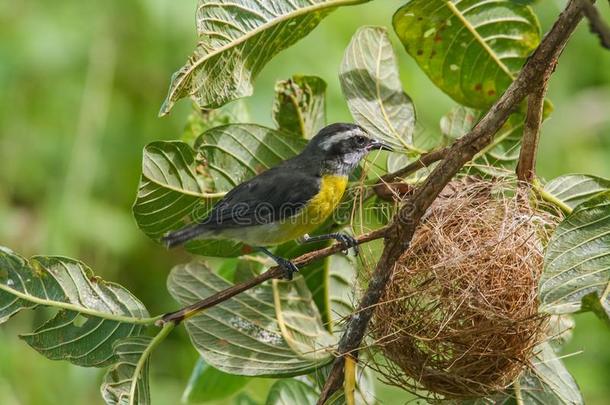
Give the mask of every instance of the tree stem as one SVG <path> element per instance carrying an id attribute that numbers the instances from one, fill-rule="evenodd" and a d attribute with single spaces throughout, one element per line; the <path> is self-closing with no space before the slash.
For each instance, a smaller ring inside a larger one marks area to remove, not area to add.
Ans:
<path id="1" fill-rule="evenodd" d="M 591 1 L 587 0 L 581 0 L 583 7 L 583 12 L 589 22 L 590 31 L 599 37 L 601 46 L 607 49 L 610 49 L 610 28 L 605 22 L 599 11 L 596 7 Z"/>
<path id="2" fill-rule="evenodd" d="M 535 179 L 532 184 L 533 188 L 539 195 L 542 199 L 554 205 L 563 211 L 567 215 L 571 214 L 573 210 L 570 206 L 567 205 L 562 201 L 553 195 L 544 190 L 543 186 Z"/>
<path id="3" fill-rule="evenodd" d="M 515 396 L 515 400 L 517 404 L 518 405 L 524 405 L 524 403 L 522 395 L 521 387 L 519 379 L 517 379 L 513 384 Z"/>
<path id="4" fill-rule="evenodd" d="M 518 180 L 529 183 L 534 179 L 537 150 L 539 141 L 540 129 L 542 123 L 544 102 L 547 86 L 547 80 L 543 79 L 541 82 L 528 97 L 528 103 L 527 112 L 524 125 L 524 129 L 519 157 L 516 172 Z"/>
<path id="5" fill-rule="evenodd" d="M 435 150 L 422 155 L 418 160 L 392 173 L 389 173 L 383 176 L 378 180 L 376 184 L 390 183 L 400 178 L 408 175 L 415 172 L 420 169 L 427 167 L 433 163 L 438 161 L 444 158 L 449 150 L 449 148 L 445 148 L 441 149 Z"/>
<path id="6" fill-rule="evenodd" d="M 141 373 L 147 361 L 151 354 L 155 349 L 169 334 L 175 326 L 173 323 L 167 323 L 163 327 L 146 348 L 139 359 L 136 365 L 130 387 L 129 405 L 136 405 L 135 400 L 136 393 L 138 380 Z"/>

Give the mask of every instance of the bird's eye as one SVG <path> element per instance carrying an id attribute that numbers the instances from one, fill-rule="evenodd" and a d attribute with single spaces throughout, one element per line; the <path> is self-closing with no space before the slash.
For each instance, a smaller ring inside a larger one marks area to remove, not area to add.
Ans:
<path id="1" fill-rule="evenodd" d="M 367 142 L 367 138 L 363 136 L 357 136 L 355 139 L 357 145 L 360 146 L 364 146 Z"/>

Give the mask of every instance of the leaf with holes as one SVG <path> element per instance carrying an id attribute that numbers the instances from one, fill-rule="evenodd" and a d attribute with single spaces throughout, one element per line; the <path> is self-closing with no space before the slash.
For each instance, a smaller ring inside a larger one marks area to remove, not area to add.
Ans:
<path id="1" fill-rule="evenodd" d="M 605 191 L 577 206 L 572 213 L 565 218 L 556 229 L 548 244 L 544 262 L 544 271 L 540 281 L 539 293 L 542 304 L 542 310 L 554 314 L 574 313 L 583 310 L 590 310 L 610 323 L 610 191 Z"/>
<path id="2" fill-rule="evenodd" d="M 304 37 L 317 26 L 322 19 L 337 7 L 363 3 L 369 0 L 276 0 L 272 2 L 255 0 L 220 0 L 213 2 L 199 0 L 196 19 L 199 38 L 197 47 L 184 66 L 172 76 L 169 92 L 160 110 L 160 115 L 167 114 L 177 100 L 189 96 L 193 98 L 200 108 L 217 108 L 232 100 L 250 95 L 253 87 L 252 82 L 268 61 L 281 51 L 289 47 Z"/>
<path id="3" fill-rule="evenodd" d="M 227 191 L 246 180 L 298 154 L 308 142 L 295 134 L 278 131 L 254 124 L 234 124 L 215 128 L 204 133 L 196 142 L 196 149 L 202 153 L 206 160 L 207 167 L 217 190 Z"/>
<path id="4" fill-rule="evenodd" d="M 277 82 L 275 89 L 275 98 L 273 106 L 273 117 L 280 131 L 293 133 L 305 138 L 312 138 L 326 123 L 326 111 L 325 98 L 326 84 L 321 78 L 314 76 L 305 76 L 295 75 L 290 79 Z"/>
<path id="5" fill-rule="evenodd" d="M 231 374 L 255 376 L 289 376 L 305 374 L 331 361 L 332 357 L 323 345 L 331 340 L 324 333 L 323 327 L 317 323 L 319 318 L 301 277 L 295 277 L 292 288 L 264 284 L 244 292 L 209 309 L 185 321 L 185 325 L 192 342 L 205 361 L 217 369 Z M 232 286 L 199 262 L 192 262 L 174 267 L 168 279 L 168 291 L 182 305 L 188 305 Z M 299 302 L 298 307 L 286 304 L 288 299 Z M 282 325 L 278 320 L 278 314 L 283 318 Z M 303 319 L 296 323 L 299 313 Z M 307 303 L 307 308 L 300 306 Z"/>
<path id="6" fill-rule="evenodd" d="M 141 336 L 124 339 L 115 343 L 114 351 L 119 361 L 106 372 L 101 388 L 101 393 L 107 405 L 123 405 L 132 404 L 145 405 L 150 404 L 149 371 L 149 365 L 147 359 L 141 371 L 135 377 L 138 362 L 145 351 L 152 341 L 151 337 L 145 337 Z M 134 394 L 132 399 L 132 391 Z"/>
<path id="7" fill-rule="evenodd" d="M 381 139 L 397 148 L 401 148 L 412 151 L 419 151 L 413 145 L 413 132 L 415 124 L 415 111 L 412 101 L 404 91 L 400 81 L 397 63 L 397 59 L 385 28 L 379 27 L 362 27 L 354 34 L 344 56 L 340 69 L 340 79 L 342 90 L 355 121 L 366 129 L 375 137 Z"/>
<path id="8" fill-rule="evenodd" d="M 538 21 L 532 10 L 527 6 L 506 0 L 491 1 L 483 0 L 464 1 L 446 0 L 412 0 L 398 10 L 393 17 L 393 26 L 399 38 L 407 51 L 436 85 L 460 104 L 479 109 L 486 109 L 503 93 L 513 80 L 529 55 L 540 43 L 540 29 Z"/>
<path id="9" fill-rule="evenodd" d="M 28 261 L 6 248 L 0 247 L 0 322 L 4 322 L 11 316 L 23 309 L 44 306 L 60 309 L 58 313 L 32 333 L 21 335 L 22 339 L 46 357 L 55 360 L 67 360 L 77 365 L 92 367 L 102 367 L 111 364 L 115 358 L 112 347 L 113 343 L 122 338 L 140 334 L 145 323 L 152 323 L 143 304 L 128 291 L 120 285 L 104 281 L 94 276 L 90 268 L 78 261 L 69 258 L 49 256 L 37 256 Z"/>
<path id="10" fill-rule="evenodd" d="M 610 190 L 610 180 L 592 175 L 580 174 L 568 174 L 554 179 L 548 182 L 544 187 L 544 191 L 552 195 L 559 200 L 572 209 L 597 194 L 605 191 Z"/>

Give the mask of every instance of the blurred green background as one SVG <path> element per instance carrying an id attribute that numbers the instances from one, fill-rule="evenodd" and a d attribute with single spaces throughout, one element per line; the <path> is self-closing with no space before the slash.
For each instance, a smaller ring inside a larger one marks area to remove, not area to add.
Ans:
<path id="1" fill-rule="evenodd" d="M 0 243 L 26 256 L 37 254 L 58 254 L 81 258 L 103 277 L 123 284 L 141 298 L 153 315 L 176 307 L 165 290 L 165 278 L 172 265 L 188 258 L 181 252 L 169 253 L 146 238 L 135 226 L 130 209 L 138 184 L 142 147 L 152 140 L 178 139 L 190 109 L 189 101 L 182 101 L 168 118 L 157 119 L 157 112 L 166 92 L 170 75 L 186 60 L 196 41 L 194 23 L 195 0 L 108 0 L 101 2 L 58 0 L 51 2 L 24 0 L 0 2 Z M 556 110 L 544 127 L 538 166 L 539 175 L 548 179 L 568 172 L 586 172 L 610 178 L 610 52 L 602 49 L 583 24 L 568 46 L 552 79 L 549 93 Z M 393 0 L 377 0 L 365 5 L 337 10 L 309 36 L 271 61 L 256 82 L 255 95 L 245 101 L 255 122 L 270 124 L 274 82 L 296 73 L 321 75 L 328 83 L 328 121 L 351 120 L 340 92 L 336 73 L 345 47 L 358 26 L 366 24 L 390 26 L 392 13 L 404 2 Z M 25 404 L 102 403 L 98 388 L 103 372 L 44 359 L 19 340 L 17 334 L 28 331 L 40 321 L 34 311 L 20 314 L 0 327 L 0 403 L 4 405 Z M 610 393 L 610 331 L 592 315 L 579 315 L 573 339 L 564 349 L 565 361 L 581 387 L 587 404 L 607 404 Z M 152 365 L 152 396 L 156 404 L 176 404 L 197 356 L 181 328 L 155 353 Z M 439 118 L 455 103 L 434 87 L 397 43 L 404 86 L 416 103 L 420 130 L 437 132 Z M 548 0 L 535 5 L 545 31 L 566 2 Z M 383 403 L 404 403 L 396 394 L 379 393 Z M 608 2 L 598 2 L 605 16 L 610 20 Z"/>

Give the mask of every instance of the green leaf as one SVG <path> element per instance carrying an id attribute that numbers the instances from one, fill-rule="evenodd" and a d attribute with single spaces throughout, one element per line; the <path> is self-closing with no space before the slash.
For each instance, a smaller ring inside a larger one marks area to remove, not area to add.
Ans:
<path id="1" fill-rule="evenodd" d="M 524 404 L 559 405 L 574 405 L 583 404 L 583 398 L 575 381 L 548 343 L 544 343 L 537 348 L 537 353 L 532 360 L 532 365 L 524 374 L 520 379 L 518 384 L 514 385 L 514 390 L 519 392 Z M 516 391 L 515 396 L 519 396 Z"/>
<path id="2" fill-rule="evenodd" d="M 201 358 L 199 358 L 192 372 L 188 383 L 182 396 L 182 403 L 196 403 L 220 400 L 230 397 L 243 389 L 251 380 L 247 377 L 224 373 L 209 365 Z"/>
<path id="3" fill-rule="evenodd" d="M 355 264 L 349 257 L 338 255 L 334 255 L 329 258 L 328 267 L 328 290 L 327 294 L 329 298 L 330 318 L 332 327 L 331 332 L 335 332 L 337 323 L 353 313 L 354 307 L 355 287 L 357 272 Z"/>
<path id="4" fill-rule="evenodd" d="M 572 209 L 597 194 L 610 189 L 610 180 L 591 175 L 581 174 L 567 174 L 554 179 L 547 183 L 544 187 L 544 191 L 552 195 L 559 200 Z"/>
<path id="5" fill-rule="evenodd" d="M 145 405 L 150 404 L 149 371 L 149 363 L 146 359 L 142 371 L 135 376 L 137 365 L 143 354 L 152 341 L 151 337 L 142 337 L 144 336 L 124 339 L 115 343 L 114 347 L 114 351 L 119 361 L 111 367 L 104 376 L 104 380 L 101 388 L 101 392 L 105 402 L 109 405 L 123 405 L 132 404 Z M 136 383 L 134 391 L 135 394 L 132 400 L 131 395 L 132 385 Z"/>
<path id="6" fill-rule="evenodd" d="M 226 373 L 253 376 L 288 376 L 305 374 L 332 360 L 332 355 L 319 343 L 329 341 L 328 337 L 322 334 L 323 326 L 316 324 L 319 317 L 315 312 L 302 278 L 295 277 L 292 288 L 282 285 L 275 286 L 265 284 L 249 290 L 217 305 L 185 321 L 186 328 L 195 347 L 207 363 Z M 188 264 L 175 266 L 168 279 L 168 291 L 182 305 L 188 305 L 229 287 L 230 283 L 213 273 L 201 263 L 193 262 Z M 297 311 L 304 311 L 300 314 L 305 318 L 296 322 Z M 277 311 L 281 311 L 282 322 L 278 322 Z"/>
<path id="7" fill-rule="evenodd" d="M 327 349 L 335 344 L 336 340 L 323 326 L 320 315 L 305 281 L 301 276 L 296 281 L 272 280 L 274 300 L 276 311 L 276 317 L 284 339 L 298 355 L 313 362 L 324 362 L 328 357 Z"/>
<path id="8" fill-rule="evenodd" d="M 553 314 L 563 314 L 586 310 L 594 311 L 600 318 L 610 322 L 610 238 L 610 190 L 596 196 L 579 205 L 559 224 L 549 242 L 545 257 L 543 274 L 541 278 L 539 292 L 543 310 Z"/>
<path id="9" fill-rule="evenodd" d="M 112 363 L 115 358 L 112 346 L 119 339 L 140 334 L 144 324 L 153 322 L 142 303 L 123 287 L 117 284 L 104 281 L 94 275 L 90 268 L 78 261 L 69 258 L 49 256 L 37 256 L 28 261 L 6 248 L 0 246 L 0 322 L 6 321 L 9 317 L 25 308 L 34 308 L 40 305 L 59 309 L 58 313 L 32 333 L 21 335 L 21 338 L 40 353 L 53 360 L 67 360 L 77 365 L 84 366 L 102 367 Z"/>
<path id="10" fill-rule="evenodd" d="M 542 344 L 537 347 L 529 365 L 516 382 L 505 392 L 501 392 L 489 397 L 459 402 L 464 405 L 486 405 L 490 404 L 507 405 L 579 405 L 584 403 L 578 386 L 560 359 L 555 354 L 552 346 L 548 342 Z"/>
<path id="11" fill-rule="evenodd" d="M 415 111 L 412 101 L 404 91 L 399 76 L 397 59 L 385 28 L 379 27 L 362 27 L 353 36 L 344 56 L 340 70 L 340 80 L 343 92 L 355 121 L 366 129 L 374 136 L 398 148 L 402 148 L 413 151 L 418 151 L 413 145 L 413 132 L 415 124 Z"/>
<path id="12" fill-rule="evenodd" d="M 214 128 L 203 134 L 196 143 L 196 147 L 206 158 L 207 167 L 213 179 L 217 190 L 227 191 L 246 180 L 262 172 L 299 153 L 306 144 L 305 140 L 296 135 L 275 130 L 253 124 L 235 124 L 226 126 Z"/>
<path id="13" fill-rule="evenodd" d="M 326 125 L 326 111 L 325 98 L 326 84 L 321 78 L 314 76 L 305 76 L 295 75 L 289 80 L 277 81 L 275 89 L 275 98 L 273 108 L 273 118 L 277 125 L 279 130 L 292 133 L 297 134 L 305 138 L 311 138 L 321 129 Z"/>
<path id="14" fill-rule="evenodd" d="M 300 272 L 303 276 L 312 296 L 313 301 L 318 309 L 323 323 L 328 331 L 332 332 L 331 318 L 330 317 L 331 312 L 328 291 L 329 286 L 328 273 L 328 265 L 330 257 L 316 261 L 302 268 Z M 331 242 L 327 241 L 303 244 L 299 243 L 295 241 L 291 241 L 281 245 L 277 248 L 275 253 L 281 257 L 291 259 L 311 251 L 324 248 L 330 246 Z M 325 224 L 316 232 L 331 232 L 329 227 Z"/>
<path id="15" fill-rule="evenodd" d="M 465 1 L 445 0 L 412 0 L 398 10 L 393 17 L 393 26 L 399 38 L 407 51 L 436 85 L 460 104 L 479 109 L 487 109 L 510 84 L 530 53 L 536 48 L 540 41 L 540 28 L 537 18 L 529 7 L 505 0 L 492 1 L 482 0 Z"/>
<path id="16" fill-rule="evenodd" d="M 356 275 L 356 269 L 354 265 L 347 256 L 333 255 L 323 262 L 323 265 L 309 271 L 303 272 L 316 303 L 320 309 L 319 301 L 323 303 L 320 310 L 322 314 L 324 323 L 328 325 L 328 330 L 332 333 L 336 332 L 337 326 L 337 322 L 341 320 L 346 316 L 352 313 L 353 307 L 354 284 Z M 321 282 L 314 282 L 319 279 Z"/>
<path id="17" fill-rule="evenodd" d="M 482 111 L 462 106 L 457 106 L 453 108 L 441 118 L 440 125 L 441 132 L 446 139 L 447 139 L 448 144 L 460 138 L 468 133 L 480 119 Z"/>
<path id="18" fill-rule="evenodd" d="M 140 229 L 151 238 L 157 240 L 167 232 L 181 227 L 189 223 L 193 213 L 198 207 L 203 199 L 214 197 L 204 192 L 204 179 L 196 173 L 195 151 L 185 143 L 176 141 L 168 142 L 159 141 L 150 143 L 144 148 L 141 177 L 137 196 L 133 208 L 134 217 Z"/>
<path id="19" fill-rule="evenodd" d="M 310 404 L 315 404 L 319 396 L 313 388 L 302 382 L 294 379 L 283 379 L 278 381 L 272 386 L 265 405 L 279 405 Z"/>
<path id="20" fill-rule="evenodd" d="M 322 323 L 331 334 L 335 332 L 337 322 L 353 312 L 352 300 L 354 291 L 354 284 L 356 276 L 356 269 L 353 262 L 348 257 L 340 255 L 333 255 L 322 260 L 317 261 L 303 268 L 300 272 L 303 276 L 321 317 Z M 301 244 L 293 241 L 280 246 L 276 252 L 280 257 L 293 258 L 311 251 L 329 246 L 331 242 L 324 242 Z M 337 227 L 323 226 L 316 233 L 328 233 L 338 231 Z"/>
<path id="21" fill-rule="evenodd" d="M 521 112 L 516 112 L 511 115 L 507 121 L 497 133 L 492 143 L 475 156 L 474 162 L 477 167 L 486 173 L 494 175 L 503 174 L 496 171 L 495 167 L 514 170 L 519 157 L 521 139 L 523 134 L 523 126 L 524 116 Z M 462 106 L 457 106 L 442 117 L 440 123 L 441 131 L 446 140 L 450 143 L 465 135 L 471 130 L 481 117 L 482 113 L 481 111 Z"/>
<path id="22" fill-rule="evenodd" d="M 203 256 L 228 258 L 241 256 L 247 252 L 247 248 L 242 243 L 230 240 L 196 239 L 185 243 L 185 249 L 191 253 Z"/>
<path id="23" fill-rule="evenodd" d="M 233 123 L 246 122 L 250 121 L 249 115 L 245 104 L 241 99 L 235 102 L 217 109 L 207 110 L 201 110 L 195 105 L 193 105 L 193 110 L 187 119 L 187 122 L 180 138 L 180 140 L 192 146 L 197 138 L 204 132 L 212 128 Z"/>
<path id="24" fill-rule="evenodd" d="M 271 3 L 248 0 L 220 0 L 213 2 L 200 0 L 197 9 L 197 28 L 199 39 L 197 47 L 184 66 L 172 76 L 169 92 L 160 110 L 160 115 L 166 115 L 177 100 L 190 95 L 201 108 L 217 108 L 232 100 L 252 94 L 253 81 L 265 64 L 281 51 L 289 47 L 304 37 L 318 25 L 321 20 L 333 10 L 340 6 L 363 3 L 368 0 L 277 0 Z"/>

